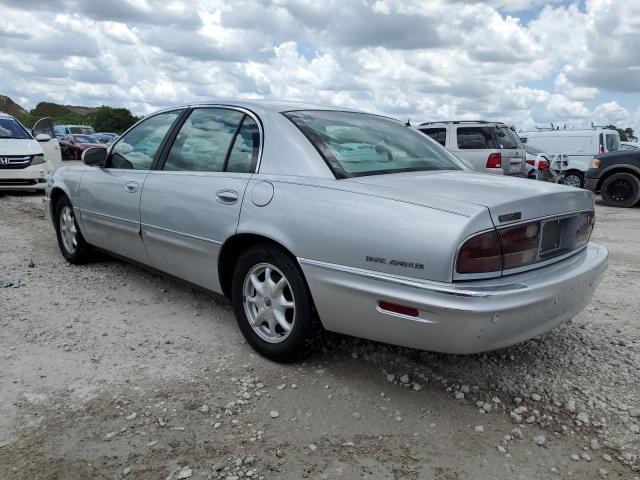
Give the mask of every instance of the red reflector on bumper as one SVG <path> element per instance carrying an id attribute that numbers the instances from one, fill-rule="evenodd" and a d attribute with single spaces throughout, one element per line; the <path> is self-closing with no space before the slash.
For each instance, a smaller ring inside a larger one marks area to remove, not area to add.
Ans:
<path id="1" fill-rule="evenodd" d="M 383 301 L 379 301 L 378 305 L 380 309 L 394 313 L 415 317 L 419 316 L 419 311 L 416 309 L 411 307 L 400 305 L 395 304 L 388 302 Z"/>

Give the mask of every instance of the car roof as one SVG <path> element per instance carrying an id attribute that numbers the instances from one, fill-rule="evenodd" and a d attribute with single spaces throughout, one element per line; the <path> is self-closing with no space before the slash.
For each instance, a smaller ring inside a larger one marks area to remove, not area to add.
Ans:
<path id="1" fill-rule="evenodd" d="M 505 123 L 497 121 L 473 120 L 446 120 L 444 121 L 434 121 L 421 123 L 418 127 L 427 126 L 436 126 L 458 124 L 470 126 L 476 125 L 489 126 L 507 126 Z"/>
<path id="2" fill-rule="evenodd" d="M 267 110 L 280 113 L 289 111 L 304 110 L 315 110 L 342 111 L 368 113 L 359 110 L 343 107 L 331 106 L 316 104 L 305 102 L 276 100 L 260 99 L 234 99 L 222 98 L 220 99 L 213 99 L 205 101 L 201 101 L 188 104 L 185 106 L 223 105 L 234 106 L 248 109 L 249 110 Z"/>

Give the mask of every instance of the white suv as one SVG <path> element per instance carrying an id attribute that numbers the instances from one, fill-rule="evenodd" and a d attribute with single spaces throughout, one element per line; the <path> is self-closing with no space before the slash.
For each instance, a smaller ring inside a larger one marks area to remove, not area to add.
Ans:
<path id="1" fill-rule="evenodd" d="M 47 133 L 36 133 L 36 127 L 42 130 L 46 126 L 41 119 L 34 127 L 35 139 L 19 121 L 10 115 L 0 112 L 0 190 L 35 190 L 44 189 L 48 177 L 61 163 L 60 151 L 57 139 L 52 137 L 53 132 Z"/>
<path id="2" fill-rule="evenodd" d="M 435 140 L 464 161 L 475 171 L 506 175 L 526 177 L 527 173 L 525 166 L 526 153 L 522 144 L 516 133 L 505 124 L 498 122 L 476 121 L 443 121 L 441 122 L 429 122 L 418 125 L 417 129 Z"/>

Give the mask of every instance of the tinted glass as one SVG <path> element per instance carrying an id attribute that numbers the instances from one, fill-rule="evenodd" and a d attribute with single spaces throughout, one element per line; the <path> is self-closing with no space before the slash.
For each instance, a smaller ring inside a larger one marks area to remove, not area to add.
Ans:
<path id="1" fill-rule="evenodd" d="M 520 142 L 514 131 L 507 127 L 497 126 L 495 129 L 496 140 L 498 148 L 505 149 L 515 149 L 520 148 Z"/>
<path id="2" fill-rule="evenodd" d="M 15 119 L 11 118 L 0 118 L 0 138 L 9 139 L 27 139 L 31 138 L 29 134 Z"/>
<path id="3" fill-rule="evenodd" d="M 374 115 L 348 112 L 324 111 L 294 111 L 285 114 L 305 135 L 322 155 L 336 176 L 340 178 L 400 172 L 438 170 L 457 170 L 465 168 L 456 158 L 441 146 L 430 141 L 421 133 L 395 120 Z"/>
<path id="4" fill-rule="evenodd" d="M 172 146 L 164 166 L 165 171 L 206 171 L 219 172 L 224 170 L 224 164 L 230 145 L 243 117 L 244 113 L 234 110 L 215 108 L 200 108 L 193 111 L 182 127 Z"/>
<path id="5" fill-rule="evenodd" d="M 442 146 L 446 146 L 446 128 L 429 128 L 427 129 L 421 129 L 419 130 L 426 134 L 434 140 L 441 144 Z"/>
<path id="6" fill-rule="evenodd" d="M 150 168 L 154 160 L 160 146 L 166 134 L 182 111 L 178 110 L 159 114 L 151 117 L 143 121 L 137 125 L 120 139 L 114 146 L 111 155 L 109 167 L 114 168 L 145 170 Z"/>
<path id="7" fill-rule="evenodd" d="M 85 135 L 74 135 L 72 136 L 76 143 L 98 143 L 97 139 L 91 136 Z"/>
<path id="8" fill-rule="evenodd" d="M 607 151 L 615 151 L 620 149 L 620 140 L 618 135 L 614 134 L 607 134 L 606 137 L 606 147 Z"/>
<path id="9" fill-rule="evenodd" d="M 493 127 L 458 127 L 457 132 L 457 138 L 458 148 L 463 149 L 496 149 L 497 147 L 493 135 Z"/>
<path id="10" fill-rule="evenodd" d="M 70 134 L 78 134 L 91 135 L 95 133 L 95 131 L 92 127 L 86 126 L 72 126 L 68 128 Z"/>
<path id="11" fill-rule="evenodd" d="M 227 171 L 232 172 L 253 173 L 257 162 L 259 147 L 259 132 L 258 125 L 249 115 L 245 116 L 242 124 L 230 153 L 227 165 Z"/>

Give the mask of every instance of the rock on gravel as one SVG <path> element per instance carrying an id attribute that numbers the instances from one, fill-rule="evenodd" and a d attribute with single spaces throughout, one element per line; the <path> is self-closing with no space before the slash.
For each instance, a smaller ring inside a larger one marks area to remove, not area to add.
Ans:
<path id="1" fill-rule="evenodd" d="M 271 411 L 270 414 L 271 418 L 273 418 L 274 419 L 279 417 L 279 412 L 274 410 L 275 411 Z"/>
<path id="2" fill-rule="evenodd" d="M 179 480 L 183 480 L 192 477 L 193 473 L 191 469 L 187 466 L 186 466 L 182 468 L 178 474 L 177 479 Z"/>
<path id="3" fill-rule="evenodd" d="M 540 434 L 533 437 L 533 441 L 536 445 L 541 446 L 545 445 L 546 441 L 546 439 L 545 435 Z"/>

